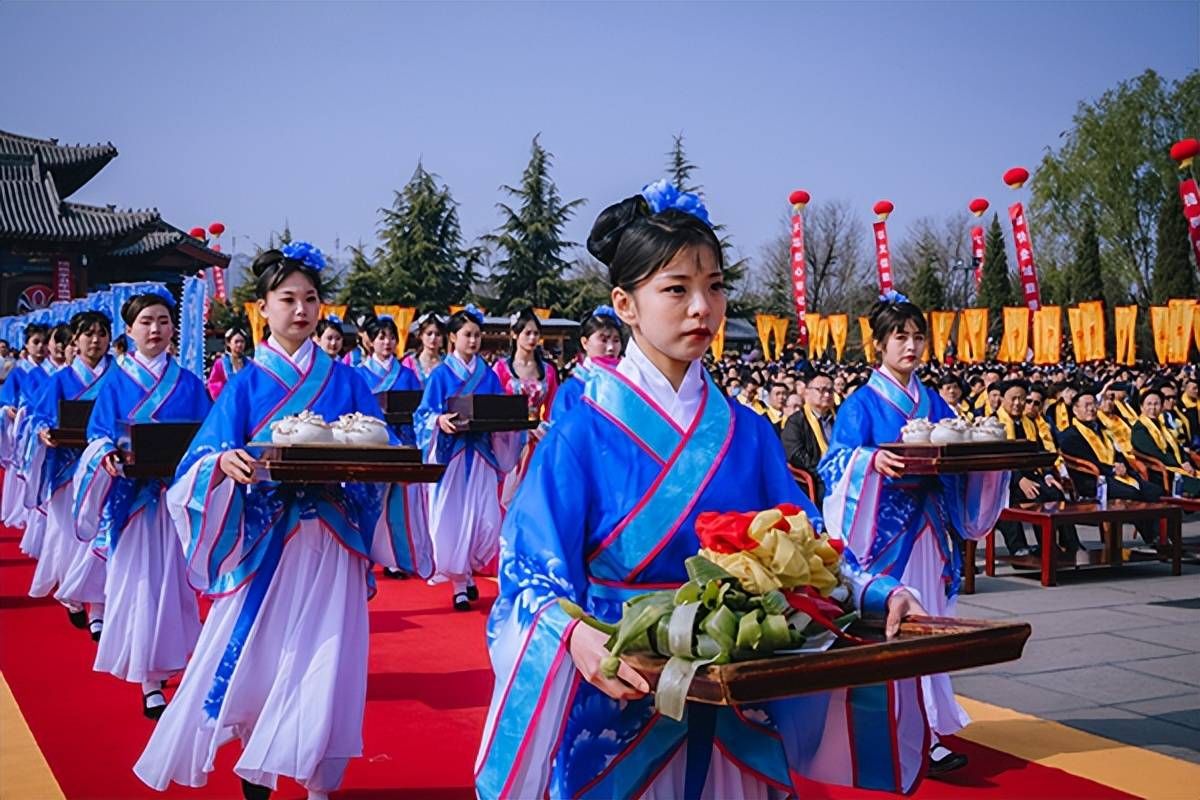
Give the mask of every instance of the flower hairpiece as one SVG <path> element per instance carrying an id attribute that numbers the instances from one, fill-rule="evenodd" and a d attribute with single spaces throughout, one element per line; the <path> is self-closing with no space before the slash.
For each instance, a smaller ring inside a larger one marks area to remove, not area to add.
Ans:
<path id="1" fill-rule="evenodd" d="M 484 320 L 484 315 L 481 310 L 472 303 L 468 303 L 463 309 L 463 312 L 469 316 L 475 322 L 482 327 Z"/>
<path id="2" fill-rule="evenodd" d="M 156 286 L 148 287 L 144 293 L 158 296 L 162 298 L 170 309 L 175 309 L 176 305 L 175 298 L 165 286 L 157 285 Z"/>
<path id="3" fill-rule="evenodd" d="M 618 322 L 620 321 L 615 309 L 608 305 L 600 305 L 595 308 L 590 316 L 597 317 L 609 317 Z"/>
<path id="4" fill-rule="evenodd" d="M 905 303 L 910 302 L 908 298 L 894 289 L 889 289 L 888 291 L 881 294 L 880 296 L 880 300 L 892 304 Z"/>
<path id="5" fill-rule="evenodd" d="M 301 241 L 294 241 L 284 246 L 281 251 L 286 258 L 300 262 L 314 270 L 321 271 L 326 265 L 326 260 L 321 250 L 309 243 Z"/>
<path id="6" fill-rule="evenodd" d="M 337 314 L 333 313 L 329 313 L 326 318 L 330 322 L 340 325 L 342 324 L 342 320 Z"/>
<path id="7" fill-rule="evenodd" d="M 669 209 L 675 209 L 693 215 L 712 228 L 707 209 L 700 195 L 688 192 L 682 192 L 665 178 L 644 186 L 641 193 L 654 214 L 661 213 Z"/>

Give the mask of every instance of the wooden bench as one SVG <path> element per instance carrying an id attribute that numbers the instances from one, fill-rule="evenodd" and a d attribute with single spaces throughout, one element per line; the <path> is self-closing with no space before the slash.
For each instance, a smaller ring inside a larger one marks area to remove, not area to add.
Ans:
<path id="1" fill-rule="evenodd" d="M 1155 503 L 1127 500 L 1110 500 L 1104 509 L 1095 502 L 1070 502 L 1060 501 L 1022 504 L 1004 509 L 1000 520 L 1030 523 L 1040 529 L 1042 543 L 1040 565 L 1042 586 L 1054 586 L 1057 582 L 1058 557 L 1055 532 L 1060 526 L 1070 524 L 1096 525 L 1101 529 L 1104 546 L 1099 564 L 1116 567 L 1123 563 L 1122 548 L 1123 543 L 1122 528 L 1125 523 L 1157 519 L 1160 527 L 1160 538 L 1169 543 L 1172 576 L 1182 575 L 1182 518 L 1184 509 L 1177 505 L 1164 502 Z M 965 546 L 963 592 L 968 595 L 974 593 L 976 542 L 968 541 Z M 985 537 L 985 574 L 995 576 L 995 530 Z"/>

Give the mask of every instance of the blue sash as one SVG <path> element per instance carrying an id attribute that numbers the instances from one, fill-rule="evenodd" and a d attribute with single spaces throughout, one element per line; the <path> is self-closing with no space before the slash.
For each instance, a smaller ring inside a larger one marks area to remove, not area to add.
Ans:
<path id="1" fill-rule="evenodd" d="M 928 390 L 917 379 L 915 375 L 910 376 L 909 387 L 907 391 L 877 368 L 871 374 L 868 384 L 884 401 L 891 405 L 906 419 L 928 418 L 931 412 L 931 403 Z M 916 399 L 909 393 L 913 391 L 917 394 Z"/>
<path id="2" fill-rule="evenodd" d="M 689 431 L 682 434 L 653 406 L 613 371 L 597 369 L 588 387 L 598 408 L 627 434 L 642 441 L 660 455 L 667 453 L 662 469 L 645 494 L 629 513 L 588 557 L 590 573 L 601 579 L 632 582 L 678 531 L 714 474 L 733 434 L 735 418 L 727 400 L 706 372 L 701 406 Z"/>

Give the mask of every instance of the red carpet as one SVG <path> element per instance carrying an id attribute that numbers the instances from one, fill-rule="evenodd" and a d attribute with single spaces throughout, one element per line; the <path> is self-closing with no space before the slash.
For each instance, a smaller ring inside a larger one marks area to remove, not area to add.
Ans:
<path id="1" fill-rule="evenodd" d="M 449 610 L 449 590 L 415 581 L 380 580 L 380 592 L 371 603 L 372 636 L 364 756 L 351 762 L 342 791 L 334 796 L 343 800 L 447 800 L 472 797 L 472 766 L 492 683 L 484 645 L 484 609 L 465 614 Z M 55 776 L 68 798 L 122 799 L 170 796 L 174 798 L 237 798 L 241 792 L 229 769 L 236 760 L 236 742 L 225 747 L 207 787 L 192 790 L 174 787 L 165 795 L 156 795 L 141 784 L 130 771 L 154 724 L 141 716 L 138 689 L 90 670 L 95 647 L 85 633 L 71 627 L 57 602 L 26 597 L 34 562 L 19 554 L 17 532 L 0 528 L 0 668 Z M 1105 786 L 966 742 L 957 742 L 972 761 L 950 784 L 927 780 L 915 797 L 929 800 L 1023 798 L 1130 798 Z M 805 798 L 883 798 L 885 794 L 824 787 L 805 793 Z M 276 798 L 302 798 L 306 794 L 295 783 L 282 783 Z M 494 596 L 494 584 L 480 583 L 485 600 Z"/>

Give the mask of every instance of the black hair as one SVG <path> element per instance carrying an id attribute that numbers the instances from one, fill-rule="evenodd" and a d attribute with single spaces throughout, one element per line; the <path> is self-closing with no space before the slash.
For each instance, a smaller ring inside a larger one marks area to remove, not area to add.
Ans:
<path id="1" fill-rule="evenodd" d="M 591 313 L 582 321 L 580 329 L 580 338 L 587 338 L 602 330 L 611 330 L 621 334 L 622 328 L 620 320 L 613 315 L 607 314 L 599 314 Z"/>
<path id="2" fill-rule="evenodd" d="M 719 269 L 724 269 L 722 247 L 712 228 L 696 216 L 676 209 L 667 209 L 657 214 L 652 213 L 646 199 L 639 194 L 610 206 L 600 213 L 593 225 L 587 241 L 587 250 L 608 267 L 610 285 L 630 291 L 670 262 L 681 249 L 690 246 L 706 246 L 712 251 Z"/>
<path id="3" fill-rule="evenodd" d="M 476 324 L 482 330 L 482 323 L 471 314 L 466 311 L 465 308 L 451 315 L 447 326 L 449 334 L 455 334 L 460 330 L 468 323 Z"/>
<path id="4" fill-rule="evenodd" d="M 783 383 L 779 382 L 771 382 L 768 387 L 768 392 L 774 391 L 776 389 L 782 389 L 786 392 L 789 391 L 787 386 Z"/>
<path id="5" fill-rule="evenodd" d="M 986 367 L 983 371 L 983 375 L 993 374 L 998 376 L 1002 378 L 1005 374 L 1005 370 L 998 366 L 993 366 Z"/>
<path id="6" fill-rule="evenodd" d="M 951 373 L 946 373 L 942 375 L 937 384 L 939 388 L 947 386 L 957 386 L 962 392 L 962 383 L 956 376 Z"/>
<path id="7" fill-rule="evenodd" d="M 131 297 L 121 307 L 121 317 L 127 326 L 132 326 L 139 315 L 146 309 L 156 305 L 160 305 L 166 308 L 174 323 L 174 310 L 171 306 L 170 302 L 161 295 L 156 293 L 142 293 Z"/>
<path id="8" fill-rule="evenodd" d="M 1011 379 L 1001 381 L 992 386 L 999 390 L 1002 396 L 1006 394 L 1010 389 L 1019 388 L 1028 393 L 1030 386 L 1028 382 L 1022 379 Z"/>
<path id="9" fill-rule="evenodd" d="M 373 341 L 383 332 L 387 331 L 391 333 L 394 338 L 399 341 L 398 329 L 393 319 L 389 317 L 383 317 L 371 320 L 367 325 L 367 331 L 369 338 Z"/>
<path id="10" fill-rule="evenodd" d="M 105 334 L 111 338 L 111 323 L 107 315 L 99 311 L 86 311 L 75 314 L 69 323 L 73 338 L 90 331 L 95 326 L 99 326 Z"/>
<path id="11" fill-rule="evenodd" d="M 25 326 L 24 332 L 24 336 L 26 340 L 33 336 L 41 334 L 45 339 L 49 334 L 49 329 L 47 325 L 39 323 L 30 323 Z"/>
<path id="12" fill-rule="evenodd" d="M 234 336 L 241 335 L 244 339 L 249 340 L 250 338 L 249 334 L 242 328 L 240 326 L 234 325 L 227 329 L 224 335 L 224 339 L 227 344 L 231 341 Z"/>
<path id="13" fill-rule="evenodd" d="M 1153 395 L 1159 397 L 1160 403 L 1164 400 L 1160 389 L 1155 386 L 1151 386 L 1141 391 L 1138 398 L 1139 404 L 1139 410 L 1149 396 Z"/>
<path id="14" fill-rule="evenodd" d="M 416 320 L 418 337 L 424 334 L 425 328 L 432 324 L 436 327 L 439 332 L 444 338 L 447 332 L 446 325 L 436 313 L 430 311 L 423 314 Z"/>
<path id="15" fill-rule="evenodd" d="M 526 307 L 516 313 L 510 323 L 510 333 L 512 334 L 510 344 L 510 354 L 507 360 L 510 372 L 515 376 L 516 372 L 513 362 L 515 356 L 518 336 L 530 322 L 534 323 L 540 333 L 542 329 L 542 322 L 531 307 Z M 534 360 L 537 370 L 539 380 L 544 380 L 546 376 L 545 362 L 546 360 L 540 344 L 534 347 Z"/>
<path id="16" fill-rule="evenodd" d="M 1046 387 L 1045 384 L 1038 382 L 1030 382 L 1028 389 L 1028 393 L 1032 394 L 1032 393 L 1036 392 L 1041 395 L 1044 399 L 1047 395 Z"/>
<path id="17" fill-rule="evenodd" d="M 903 331 L 910 320 L 914 323 L 918 333 L 928 334 L 928 323 L 924 314 L 919 307 L 909 301 L 899 302 L 877 301 L 869 313 L 869 322 L 873 341 L 883 344 L 892 334 Z"/>
<path id="18" fill-rule="evenodd" d="M 826 378 L 833 382 L 834 380 L 833 376 L 829 373 L 825 371 L 815 371 L 809 375 L 806 379 L 804 378 L 806 385 L 814 380 L 818 378 Z"/>
<path id="19" fill-rule="evenodd" d="M 65 346 L 69 344 L 73 338 L 72 328 L 69 324 L 62 323 L 54 326 L 50 333 L 50 339 L 56 343 Z"/>
<path id="20" fill-rule="evenodd" d="M 1097 399 L 1100 393 L 1099 387 L 1091 384 L 1086 384 L 1078 387 L 1078 391 L 1076 396 L 1072 402 L 1072 406 L 1080 402 L 1080 400 L 1086 396 L 1090 396 Z"/>
<path id="21" fill-rule="evenodd" d="M 274 290 L 292 273 L 300 272 L 313 284 L 319 298 L 322 293 L 322 285 L 319 271 L 311 267 L 302 261 L 286 257 L 282 252 L 276 249 L 262 251 L 254 260 L 251 267 L 252 272 L 256 279 L 255 296 L 261 300 L 265 300 L 268 293 Z"/>
<path id="22" fill-rule="evenodd" d="M 314 334 L 315 338 L 320 338 L 326 330 L 332 329 L 337 331 L 339 335 L 344 338 L 344 332 L 339 324 L 328 319 L 324 318 L 318 321 Z"/>

